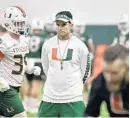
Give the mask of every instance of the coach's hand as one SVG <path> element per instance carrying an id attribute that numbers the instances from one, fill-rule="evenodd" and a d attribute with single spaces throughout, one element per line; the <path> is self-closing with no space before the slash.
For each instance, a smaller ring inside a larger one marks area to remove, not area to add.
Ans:
<path id="1" fill-rule="evenodd" d="M 37 76 L 41 74 L 41 68 L 38 66 L 34 66 L 33 69 L 33 74 Z"/>
<path id="2" fill-rule="evenodd" d="M 8 84 L 5 80 L 1 79 L 0 80 L 0 92 L 3 92 L 9 90 L 7 89 L 11 89 L 10 88 Z"/>

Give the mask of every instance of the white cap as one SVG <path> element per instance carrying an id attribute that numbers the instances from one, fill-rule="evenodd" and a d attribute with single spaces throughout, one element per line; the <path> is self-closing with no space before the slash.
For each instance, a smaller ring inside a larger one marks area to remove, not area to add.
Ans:
<path id="1" fill-rule="evenodd" d="M 128 23 L 129 22 L 129 18 L 127 14 L 123 14 L 120 19 L 119 23 Z"/>
<path id="2" fill-rule="evenodd" d="M 32 21 L 31 27 L 33 28 L 31 29 L 39 29 L 43 30 L 44 28 L 44 21 L 38 18 L 34 18 Z"/>

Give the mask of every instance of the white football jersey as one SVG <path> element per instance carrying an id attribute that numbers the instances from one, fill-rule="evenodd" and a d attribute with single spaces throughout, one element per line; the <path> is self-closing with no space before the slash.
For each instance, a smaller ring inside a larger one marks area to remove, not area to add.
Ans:
<path id="1" fill-rule="evenodd" d="M 15 86 L 13 87 L 21 86 L 21 85 L 24 80 L 24 74 L 26 69 L 26 65 L 25 58 L 26 54 L 29 53 L 28 44 L 23 41 L 13 39 L 9 34 L 4 34 L 4 35 L 0 37 L 0 59 L 1 57 L 0 62 L 0 78 L 5 79 L 10 86 Z"/>

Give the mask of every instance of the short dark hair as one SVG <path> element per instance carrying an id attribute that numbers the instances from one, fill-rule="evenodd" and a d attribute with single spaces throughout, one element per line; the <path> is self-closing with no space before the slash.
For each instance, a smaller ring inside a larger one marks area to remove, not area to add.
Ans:
<path id="1" fill-rule="evenodd" d="M 114 46 L 111 46 L 105 51 L 103 59 L 105 60 L 103 61 L 111 62 L 115 61 L 117 59 L 121 59 L 125 60 L 128 56 L 129 58 L 129 49 L 122 45 L 118 44 Z"/>
<path id="2" fill-rule="evenodd" d="M 58 13 L 57 12 L 56 16 L 61 15 L 61 14 L 64 15 L 68 16 L 69 18 L 73 19 L 73 17 L 70 11 L 62 11 Z"/>

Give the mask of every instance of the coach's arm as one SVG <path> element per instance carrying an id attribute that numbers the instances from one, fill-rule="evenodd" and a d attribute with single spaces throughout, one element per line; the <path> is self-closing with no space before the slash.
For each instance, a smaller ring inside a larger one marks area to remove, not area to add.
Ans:
<path id="1" fill-rule="evenodd" d="M 90 77 L 91 73 L 91 59 L 88 49 L 83 42 L 82 45 L 80 49 L 80 62 L 81 70 L 83 81 L 84 84 L 86 80 L 87 79 Z"/>
<path id="2" fill-rule="evenodd" d="M 48 71 L 49 65 L 49 61 L 47 51 L 47 43 L 45 42 L 42 47 L 41 60 L 42 65 L 44 73 L 45 73 L 46 76 Z"/>

